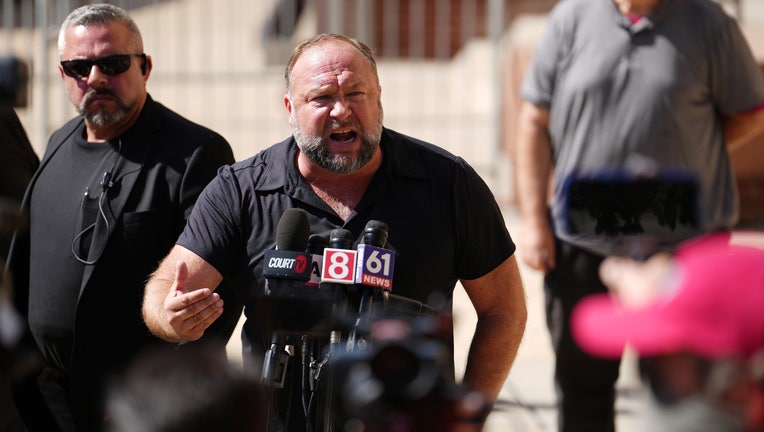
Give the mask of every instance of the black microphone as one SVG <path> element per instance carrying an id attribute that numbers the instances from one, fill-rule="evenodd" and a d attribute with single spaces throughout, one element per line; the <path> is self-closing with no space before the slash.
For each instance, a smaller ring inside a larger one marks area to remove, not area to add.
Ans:
<path id="1" fill-rule="evenodd" d="M 435 308 L 427 304 L 417 300 L 402 296 L 393 294 L 387 291 L 383 292 L 383 296 L 385 307 L 385 313 L 390 314 L 396 312 L 401 315 L 408 316 L 435 316 L 438 312 Z"/>
<path id="2" fill-rule="evenodd" d="M 381 248 L 386 246 L 388 237 L 389 229 L 386 223 L 376 220 L 369 220 L 367 223 L 362 234 L 361 243 L 376 246 Z"/>
<path id="3" fill-rule="evenodd" d="M 102 189 L 102 193 L 103 193 L 107 192 L 109 188 L 113 185 L 112 178 L 112 168 L 111 168 L 107 171 L 105 171 L 99 184 L 100 185 Z"/>
<path id="4" fill-rule="evenodd" d="M 340 228 L 331 231 L 329 239 L 329 247 L 337 249 L 351 249 L 351 247 L 353 242 L 352 233 L 345 229 Z"/>
<path id="5" fill-rule="evenodd" d="M 388 226 L 383 222 L 375 220 L 370 220 L 365 227 L 361 237 L 361 241 L 357 248 L 357 259 L 355 281 L 361 288 L 361 299 L 359 307 L 359 319 L 368 319 L 372 312 L 372 304 L 373 296 L 383 291 L 388 291 L 392 289 L 393 274 L 395 253 L 391 250 L 383 248 L 387 245 L 388 233 Z"/>
<path id="6" fill-rule="evenodd" d="M 265 290 L 266 295 L 291 296 L 309 281 L 312 268 L 312 257 L 306 251 L 310 229 L 306 213 L 300 209 L 290 208 L 285 211 L 278 222 L 276 233 L 276 250 L 269 249 L 264 252 L 263 275 L 266 279 Z"/>
<path id="7" fill-rule="evenodd" d="M 374 287 L 376 292 L 382 289 L 389 291 L 392 290 L 392 285 L 394 266 L 395 252 L 389 249 L 384 249 L 387 245 L 388 231 L 388 226 L 383 222 L 375 220 L 370 220 L 367 224 L 364 230 L 359 244 L 357 248 L 356 283 L 365 286 Z"/>
<path id="8" fill-rule="evenodd" d="M 396 311 L 410 315 L 434 315 L 437 310 L 422 302 L 392 293 L 392 281 L 394 270 L 394 264 L 395 252 L 386 248 L 389 231 L 388 226 L 383 222 L 375 220 L 369 220 L 362 234 L 361 243 L 358 247 L 358 260 L 356 278 L 356 283 L 370 287 L 375 296 L 381 292 L 385 308 L 385 313 Z M 361 307 L 366 315 L 371 313 L 371 305 L 362 303 Z"/>
<path id="9" fill-rule="evenodd" d="M 347 230 L 339 228 L 331 231 L 329 238 L 329 245 L 324 250 L 321 278 L 323 287 L 330 283 L 348 285 L 354 284 L 355 280 L 354 276 L 356 259 L 356 251 L 351 248 L 353 240 L 351 233 Z"/>
<path id="10" fill-rule="evenodd" d="M 266 279 L 265 288 L 265 295 L 276 300 L 267 303 L 271 306 L 268 313 L 271 317 L 269 325 L 273 327 L 270 348 L 265 352 L 261 380 L 262 384 L 276 388 L 283 388 L 289 357 L 285 352 L 286 342 L 282 331 L 287 324 L 290 306 L 284 299 L 294 296 L 310 278 L 311 266 L 311 256 L 305 252 L 307 245 L 310 228 L 306 213 L 298 209 L 290 208 L 285 211 L 278 223 L 276 233 L 276 249 L 267 249 L 264 254 L 263 275 Z"/>
<path id="11" fill-rule="evenodd" d="M 308 239 L 306 253 L 310 254 L 312 260 L 310 278 L 305 284 L 306 286 L 313 287 L 319 287 L 321 280 L 321 271 L 323 260 L 324 249 L 327 247 L 328 239 L 325 235 L 313 234 Z"/>
<path id="12" fill-rule="evenodd" d="M 351 232 L 345 229 L 339 228 L 331 231 L 328 241 L 328 247 L 324 249 L 320 288 L 332 294 L 332 314 L 333 328 L 347 319 L 348 307 L 351 291 L 355 291 L 354 283 L 355 261 L 356 251 L 352 249 L 353 237 Z"/>

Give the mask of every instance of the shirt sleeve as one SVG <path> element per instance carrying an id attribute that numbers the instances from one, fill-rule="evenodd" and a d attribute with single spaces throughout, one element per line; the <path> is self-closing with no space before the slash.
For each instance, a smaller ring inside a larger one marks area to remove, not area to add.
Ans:
<path id="1" fill-rule="evenodd" d="M 235 163 L 233 152 L 228 142 L 221 136 L 215 133 L 209 133 L 204 140 L 204 144 L 199 146 L 189 158 L 182 182 L 181 189 L 180 204 L 183 212 L 177 216 L 183 219 L 179 219 L 180 226 L 178 230 L 182 229 L 200 194 L 207 185 L 215 176 L 220 167 Z"/>
<path id="2" fill-rule="evenodd" d="M 718 20 L 717 30 L 709 33 L 710 43 L 712 51 L 708 57 L 711 62 L 711 81 L 710 86 L 712 95 L 719 112 L 724 116 L 745 112 L 753 109 L 764 103 L 764 76 L 737 22 L 726 14 L 721 13 Z"/>
<path id="3" fill-rule="evenodd" d="M 568 30 L 571 26 L 560 18 L 566 15 L 561 10 L 565 4 L 561 4 L 550 13 L 547 24 L 541 38 L 535 48 L 533 57 L 521 84 L 520 93 L 523 98 L 534 105 L 544 108 L 549 109 L 551 105 L 556 83 L 557 69 L 566 49 L 564 41 L 572 42 L 572 36 Z"/>
<path id="4" fill-rule="evenodd" d="M 478 278 L 488 273 L 503 262 L 515 252 L 515 246 L 508 231 L 501 211 L 490 189 L 480 176 L 462 159 L 458 157 L 459 169 L 455 184 L 455 195 L 456 227 L 459 241 L 457 247 L 457 273 L 459 278 L 469 280 Z"/>
<path id="5" fill-rule="evenodd" d="M 241 229 L 238 222 L 242 218 L 240 205 L 242 194 L 231 166 L 225 166 L 220 168 L 217 175 L 205 188 L 199 197 L 189 217 L 185 228 L 176 243 L 192 251 L 216 268 L 224 277 L 231 274 L 240 264 L 241 254 L 238 246 L 241 242 Z"/>

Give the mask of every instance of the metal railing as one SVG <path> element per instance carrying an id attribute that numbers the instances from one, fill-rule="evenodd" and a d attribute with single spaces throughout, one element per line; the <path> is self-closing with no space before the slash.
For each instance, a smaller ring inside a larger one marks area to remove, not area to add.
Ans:
<path id="1" fill-rule="evenodd" d="M 464 157 L 483 175 L 498 195 L 502 195 L 509 161 L 502 151 L 506 138 L 506 74 L 511 62 L 503 39 L 515 17 L 524 12 L 543 13 L 552 7 L 556 0 L 119 0 L 107 1 L 129 10 L 142 31 L 146 53 L 152 56 L 154 67 L 147 86 L 153 97 L 183 115 L 223 134 L 234 148 L 237 159 L 243 159 L 290 134 L 283 105 L 283 68 L 294 43 L 317 32 L 337 32 L 355 36 L 377 50 L 386 125 L 440 146 Z M 0 55 L 15 55 L 29 65 L 28 105 L 17 110 L 37 153 L 42 154 L 50 133 L 76 114 L 60 82 L 56 42 L 59 26 L 67 14 L 86 0 L 0 0 Z M 740 13 L 741 0 L 718 0 Z"/>
<path id="2" fill-rule="evenodd" d="M 128 9 L 142 31 L 146 53 L 152 56 L 154 67 L 147 86 L 153 97 L 183 115 L 220 132 L 233 144 L 238 160 L 290 135 L 282 100 L 284 92 L 283 69 L 294 43 L 316 32 L 341 32 L 361 39 L 377 50 L 387 125 L 459 153 L 487 174 L 491 171 L 499 141 L 499 38 L 505 25 L 505 0 L 125 0 L 109 2 Z M 88 2 L 68 0 L 1 0 L 0 52 L 18 56 L 30 65 L 29 105 L 17 110 L 36 151 L 41 155 L 50 133 L 75 114 L 61 84 L 57 66 L 56 38 L 60 24 L 71 9 Z"/>

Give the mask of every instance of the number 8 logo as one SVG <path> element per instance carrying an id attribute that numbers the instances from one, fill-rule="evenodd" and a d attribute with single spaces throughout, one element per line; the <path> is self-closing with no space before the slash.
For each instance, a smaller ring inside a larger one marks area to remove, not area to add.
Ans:
<path id="1" fill-rule="evenodd" d="M 350 268 L 348 266 L 349 258 L 347 254 L 341 253 L 335 253 L 331 255 L 328 273 L 330 277 L 339 279 L 346 278 L 350 272 Z"/>
<path id="2" fill-rule="evenodd" d="M 322 273 L 322 281 L 342 283 L 354 283 L 354 273 L 356 262 L 356 252 L 352 250 L 326 248 L 324 251 L 324 257 Z"/>

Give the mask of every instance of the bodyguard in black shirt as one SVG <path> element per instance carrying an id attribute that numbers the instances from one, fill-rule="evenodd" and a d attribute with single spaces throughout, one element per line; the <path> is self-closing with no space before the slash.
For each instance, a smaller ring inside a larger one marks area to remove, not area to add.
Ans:
<path id="1" fill-rule="evenodd" d="M 9 260 L 13 272 L 19 309 L 28 317 L 29 326 L 45 365 L 16 390 L 18 407 L 31 431 L 98 431 L 104 428 L 103 398 L 106 383 L 140 351 L 152 345 L 171 345 L 151 335 L 140 316 L 144 282 L 169 249 L 183 228 L 196 198 L 220 166 L 234 161 L 230 146 L 219 134 L 191 122 L 151 99 L 145 87 L 152 70 L 151 57 L 143 53 L 142 38 L 134 22 L 122 9 L 101 3 L 75 9 L 63 23 L 59 36 L 60 74 L 69 96 L 80 114 L 51 135 L 39 169 L 29 185 L 24 201 L 31 223 L 28 235 L 16 235 Z M 228 303 L 227 313 L 206 336 L 227 341 L 242 310 L 232 298 Z"/>

